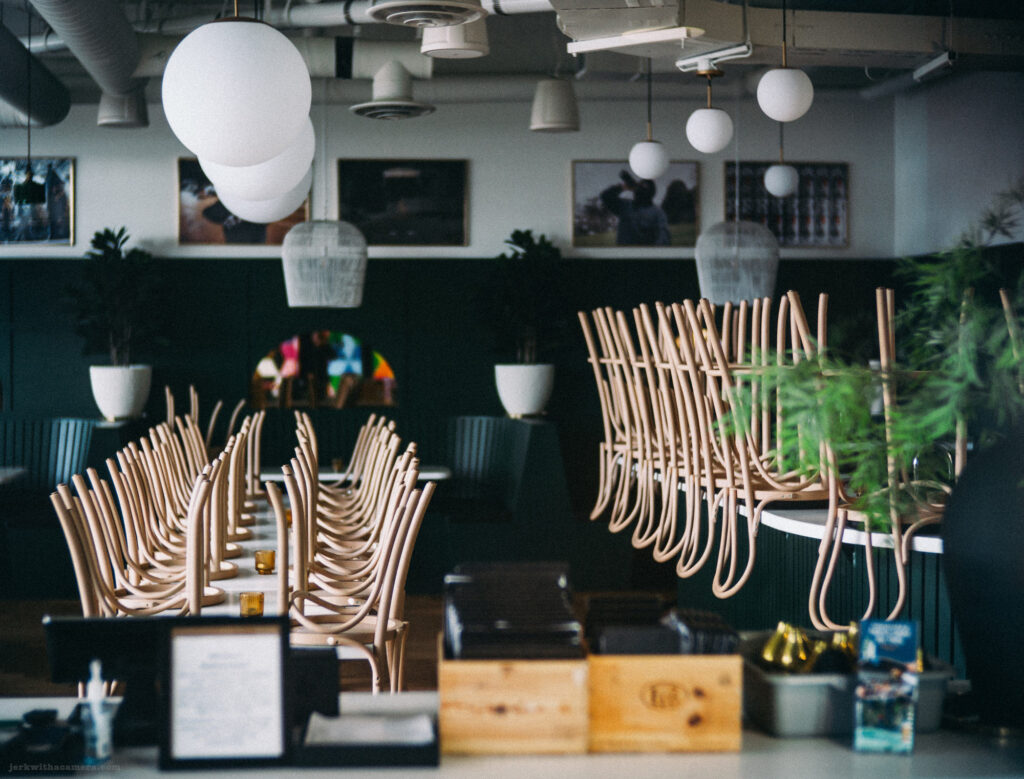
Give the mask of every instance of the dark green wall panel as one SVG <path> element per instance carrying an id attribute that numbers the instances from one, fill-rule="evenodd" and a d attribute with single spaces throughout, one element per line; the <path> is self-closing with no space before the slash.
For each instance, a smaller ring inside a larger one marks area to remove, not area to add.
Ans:
<path id="1" fill-rule="evenodd" d="M 281 340 L 312 328 L 350 331 L 385 356 L 397 374 L 399 407 L 387 413 L 397 417 L 404 439 L 420 442 L 423 462 L 438 462 L 443 455 L 444 430 L 451 415 L 502 414 L 493 381 L 491 338 L 476 300 L 477 291 L 488 282 L 494 264 L 482 259 L 397 259 L 370 260 L 362 308 L 352 310 L 288 309 L 279 259 L 223 260 L 169 259 L 157 261 L 166 294 L 155 315 L 165 321 L 166 344 L 153 355 L 154 385 L 147 411 L 151 419 L 163 418 L 163 385 L 169 384 L 182 404 L 190 382 L 199 389 L 204 417 L 218 398 L 228 406 L 221 424 L 236 401 L 247 394 L 249 378 L 259 358 Z M 628 540 L 586 520 L 596 489 L 596 451 L 601 432 L 598 401 L 583 342 L 575 323 L 575 310 L 607 305 L 625 309 L 641 302 L 668 301 L 699 295 L 693 260 L 613 260 L 569 259 L 565 313 L 570 327 L 567 347 L 556 357 L 556 383 L 547 418 L 557 426 L 572 512 L 578 517 L 566 537 L 572 541 L 579 579 L 596 588 L 603 581 L 639 585 L 674 586 L 674 578 L 666 567 L 647 564 L 631 550 Z M 4 386 L 5 410 L 27 415 L 95 417 L 88 381 L 89 357 L 81 355 L 81 343 L 61 302 L 62 291 L 80 272 L 81 260 L 24 259 L 0 263 L 0 379 Z M 821 262 L 802 260 L 781 262 L 779 289 L 794 287 L 809 301 L 823 288 L 833 293 L 832 322 L 873 308 L 873 287 L 891 282 L 891 262 L 850 260 Z M 275 456 L 287 456 L 287 420 L 281 422 Z M 461 544 L 478 530 L 466 530 L 466 539 L 438 537 L 440 546 Z M 357 410 L 355 424 L 367 411 Z"/>

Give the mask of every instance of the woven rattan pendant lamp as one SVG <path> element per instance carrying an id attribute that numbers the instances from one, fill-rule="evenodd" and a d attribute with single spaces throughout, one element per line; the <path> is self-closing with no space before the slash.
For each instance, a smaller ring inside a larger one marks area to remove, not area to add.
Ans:
<path id="1" fill-rule="evenodd" d="M 701 296 L 718 305 L 774 295 L 779 256 L 779 244 L 774 234 L 762 224 L 741 219 L 738 126 L 734 138 L 735 158 L 734 162 L 735 220 L 715 223 L 701 233 L 696 242 L 695 257 Z"/>
<path id="2" fill-rule="evenodd" d="M 351 308 L 360 306 L 362 302 L 367 258 L 367 247 L 365 238 L 357 228 L 347 222 L 328 220 L 316 220 L 296 224 L 285 236 L 282 249 L 282 258 L 288 307 L 320 307 Z"/>
<path id="3" fill-rule="evenodd" d="M 295 224 L 284 237 L 282 248 L 282 261 L 288 307 L 356 308 L 362 303 L 367 260 L 367 243 L 362 233 L 352 224 L 342 221 L 322 219 Z M 326 119 L 328 107 L 325 84 L 322 106 L 320 142 L 322 196 L 320 210 L 326 215 L 327 188 Z"/>

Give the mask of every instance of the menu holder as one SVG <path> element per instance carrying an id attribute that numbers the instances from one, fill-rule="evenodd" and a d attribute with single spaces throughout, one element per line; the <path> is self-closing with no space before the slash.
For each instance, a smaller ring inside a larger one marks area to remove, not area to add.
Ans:
<path id="1" fill-rule="evenodd" d="M 167 633 L 164 708 L 160 742 L 159 761 L 162 770 L 220 767 L 282 765 L 290 759 L 287 716 L 285 659 L 288 651 L 288 624 L 283 618 L 195 618 L 178 620 Z"/>

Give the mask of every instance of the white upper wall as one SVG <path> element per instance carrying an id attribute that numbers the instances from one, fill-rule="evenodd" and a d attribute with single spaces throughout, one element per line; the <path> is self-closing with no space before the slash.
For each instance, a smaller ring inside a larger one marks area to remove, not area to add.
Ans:
<path id="1" fill-rule="evenodd" d="M 1024 178 L 1024 73 L 970 73 L 925 84 L 896 98 L 894 143 L 897 165 L 895 179 L 895 255 L 921 254 L 948 249 L 992 204 L 994 195 Z"/>
<path id="2" fill-rule="evenodd" d="M 893 99 L 866 101 L 850 93 L 819 93 L 809 113 L 786 129 L 786 158 L 792 161 L 848 162 L 850 167 L 849 246 L 835 249 L 784 249 L 783 257 L 886 257 L 945 245 L 933 225 L 950 226 L 988 205 L 987 193 L 1003 187 L 1012 171 L 1019 171 L 1022 153 L 1020 113 L 1024 83 L 1020 76 L 1000 76 L 1003 88 L 985 89 L 987 77 L 948 80 L 950 93 L 939 98 L 938 87 L 899 100 L 896 112 Z M 631 145 L 644 136 L 645 107 L 642 101 L 582 101 L 580 133 L 536 134 L 528 130 L 530 103 L 494 101 L 462 104 L 441 103 L 434 114 L 412 120 L 384 122 L 355 117 L 343 106 L 328 107 L 326 144 L 319 140 L 311 204 L 313 218 L 337 217 L 336 162 L 338 158 L 448 158 L 469 160 L 469 244 L 464 247 L 375 247 L 369 251 L 375 257 L 492 257 L 504 250 L 503 240 L 516 227 L 545 233 L 574 256 L 692 258 L 693 248 L 571 250 L 571 169 L 573 160 L 625 160 Z M 69 247 L 0 246 L 0 257 L 82 256 L 94 230 L 126 225 L 134 240 L 162 256 L 199 257 L 278 257 L 279 247 L 177 245 L 177 158 L 190 155 L 169 130 L 159 106 L 150 106 L 150 127 L 138 130 L 97 128 L 95 105 L 75 105 L 63 124 L 32 131 L 33 155 L 76 157 L 75 205 L 76 245 Z M 673 159 L 700 161 L 700 222 L 704 228 L 724 218 L 724 160 L 773 160 L 777 157 L 778 126 L 760 112 L 753 97 L 723 97 L 714 102 L 734 115 L 737 139 L 720 155 L 697 154 L 685 140 L 685 118 L 700 104 L 692 100 L 655 100 L 653 135 L 668 146 Z M 0 155 L 24 156 L 25 130 L 0 129 Z M 319 135 L 323 124 L 320 107 L 313 107 L 313 123 Z M 327 195 L 321 175 L 324 155 L 328 163 Z M 994 96 L 1005 95 L 1009 85 L 1016 107 Z M 929 132 L 925 145 L 918 140 L 923 128 Z M 949 181 L 952 169 L 958 170 L 955 186 Z"/>

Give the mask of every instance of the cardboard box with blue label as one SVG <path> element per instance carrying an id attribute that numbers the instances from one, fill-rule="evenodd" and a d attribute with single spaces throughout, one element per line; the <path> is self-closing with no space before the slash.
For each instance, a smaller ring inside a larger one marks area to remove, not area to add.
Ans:
<path id="1" fill-rule="evenodd" d="M 920 668 L 917 623 L 909 621 L 864 620 L 860 623 L 861 637 L 857 685 L 855 695 L 854 746 L 856 751 L 909 753 L 913 751 L 915 713 L 917 700 Z"/>

